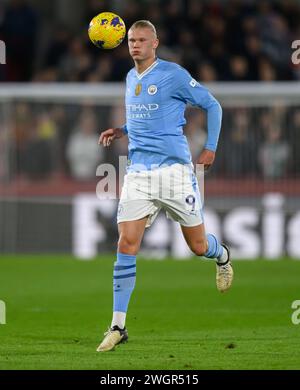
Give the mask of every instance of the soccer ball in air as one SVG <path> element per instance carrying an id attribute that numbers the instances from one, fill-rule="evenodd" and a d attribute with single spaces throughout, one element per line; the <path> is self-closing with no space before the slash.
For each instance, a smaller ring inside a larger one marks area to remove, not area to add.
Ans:
<path id="1" fill-rule="evenodd" d="M 98 47 L 104 49 L 112 49 L 118 46 L 123 40 L 126 34 L 126 27 L 124 21 L 117 15 L 113 13 L 109 12 L 103 12 L 94 17 L 91 21 L 89 27 L 88 32 L 90 40 Z"/>

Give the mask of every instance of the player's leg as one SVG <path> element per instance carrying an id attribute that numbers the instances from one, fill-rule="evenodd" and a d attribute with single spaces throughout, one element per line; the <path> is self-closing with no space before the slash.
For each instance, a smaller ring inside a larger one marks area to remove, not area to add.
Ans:
<path id="1" fill-rule="evenodd" d="M 228 290 L 232 284 L 233 278 L 233 271 L 232 266 L 230 260 L 230 253 L 228 248 L 225 244 L 221 244 L 213 234 L 206 234 L 204 225 L 203 223 L 196 226 L 186 226 L 180 225 L 185 239 L 190 249 L 198 256 L 204 256 L 204 257 L 217 260 L 217 268 L 216 281 L 217 287 L 220 292 L 224 292 Z"/>
<path id="2" fill-rule="evenodd" d="M 189 166 L 176 164 L 161 172 L 163 176 L 162 184 L 162 194 L 159 200 L 162 206 L 166 211 L 168 216 L 180 223 L 184 237 L 191 250 L 197 255 L 217 260 L 217 287 L 221 292 L 225 291 L 230 287 L 233 277 L 232 267 L 229 259 L 230 255 L 229 250 L 224 244 L 220 244 L 214 235 L 205 233 L 204 222 L 202 212 L 202 204 L 199 189 L 196 178 Z M 172 196 L 170 189 L 173 189 L 174 196 Z M 171 176 L 173 180 L 169 180 Z"/>
<path id="3" fill-rule="evenodd" d="M 198 256 L 203 256 L 209 258 L 213 258 L 217 259 L 221 262 L 227 262 L 228 256 L 224 253 L 222 245 L 218 241 L 214 235 L 210 234 L 206 235 L 205 228 L 203 223 L 199 224 L 200 225 L 190 227 L 181 225 L 182 232 L 187 243 L 192 252 L 193 252 Z"/>
<path id="4" fill-rule="evenodd" d="M 136 221 L 123 222 L 118 224 L 119 234 L 117 260 L 114 265 L 114 281 L 113 285 L 114 291 L 113 316 L 111 327 L 117 326 L 122 329 L 124 328 L 125 324 L 127 310 L 130 298 L 135 285 L 136 275 L 136 256 L 139 250 L 148 217 L 146 217 Z"/>
<path id="5" fill-rule="evenodd" d="M 118 224 L 119 234 L 117 260 L 114 264 L 113 283 L 113 316 L 111 326 L 105 335 L 104 339 L 96 351 L 102 352 L 112 350 L 118 343 L 125 342 L 128 338 L 128 334 L 125 327 L 126 315 L 131 295 L 135 286 L 136 274 L 136 256 L 139 250 L 148 217 L 141 218 L 143 219 L 132 221 L 122 222 Z"/>
<path id="6" fill-rule="evenodd" d="M 125 177 L 118 209 L 117 221 L 118 221 L 119 236 L 117 258 L 114 267 L 113 292 L 113 316 L 111 325 L 103 341 L 97 349 L 99 351 L 107 351 L 111 350 L 119 343 L 127 340 L 128 336 L 125 324 L 127 310 L 130 298 L 135 285 L 136 273 L 136 256 L 139 250 L 145 228 L 151 225 L 161 208 L 152 199 L 149 193 L 149 174 L 141 173 L 129 173 Z"/>

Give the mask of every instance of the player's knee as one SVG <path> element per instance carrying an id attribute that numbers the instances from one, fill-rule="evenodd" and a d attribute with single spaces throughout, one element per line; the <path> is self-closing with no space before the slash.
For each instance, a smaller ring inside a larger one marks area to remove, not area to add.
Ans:
<path id="1" fill-rule="evenodd" d="M 139 249 L 139 242 L 135 239 L 127 235 L 123 234 L 122 234 L 119 239 L 118 246 L 118 252 L 121 253 L 126 254 L 135 255 L 138 253 Z"/>
<path id="2" fill-rule="evenodd" d="M 206 253 L 208 248 L 207 249 L 207 244 L 206 240 L 204 241 L 202 241 L 196 242 L 190 245 L 190 248 L 194 254 L 198 256 L 202 256 Z"/>

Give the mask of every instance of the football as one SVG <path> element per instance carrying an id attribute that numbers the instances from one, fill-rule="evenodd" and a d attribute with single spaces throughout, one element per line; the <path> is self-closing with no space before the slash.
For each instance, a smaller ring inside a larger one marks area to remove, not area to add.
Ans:
<path id="1" fill-rule="evenodd" d="M 94 17 L 90 22 L 88 31 L 89 37 L 93 44 L 100 48 L 105 49 L 112 49 L 120 45 L 125 37 L 126 33 L 126 27 L 124 21 L 116 14 L 109 12 L 103 12 Z"/>

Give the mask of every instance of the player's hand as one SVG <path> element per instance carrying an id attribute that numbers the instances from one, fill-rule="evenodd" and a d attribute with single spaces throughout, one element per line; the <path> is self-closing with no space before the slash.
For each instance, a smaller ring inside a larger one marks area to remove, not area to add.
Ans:
<path id="1" fill-rule="evenodd" d="M 203 164 L 204 166 L 204 170 L 208 170 L 210 168 L 214 161 L 215 157 L 215 152 L 205 149 L 201 152 L 201 153 L 197 161 L 197 164 Z"/>
<path id="2" fill-rule="evenodd" d="M 115 139 L 121 138 L 124 134 L 122 129 L 120 128 L 111 128 L 106 130 L 101 133 L 98 141 L 98 145 L 103 144 L 104 147 L 108 147 L 112 142 Z"/>

